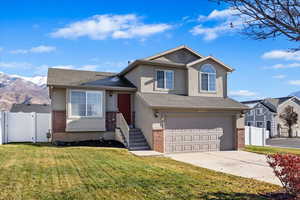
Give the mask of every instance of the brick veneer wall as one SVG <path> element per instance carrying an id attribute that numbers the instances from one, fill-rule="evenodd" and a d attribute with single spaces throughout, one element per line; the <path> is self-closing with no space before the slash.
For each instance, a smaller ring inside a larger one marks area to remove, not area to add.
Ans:
<path id="1" fill-rule="evenodd" d="M 243 128 L 237 128 L 236 131 L 236 150 L 237 150 L 241 149 L 245 147 L 245 129 Z"/>
<path id="2" fill-rule="evenodd" d="M 157 151 L 158 152 L 164 153 L 164 130 L 162 129 L 158 130 L 154 130 L 152 131 L 153 135 L 153 150 Z"/>
<path id="3" fill-rule="evenodd" d="M 106 112 L 106 130 L 109 131 L 115 131 L 116 125 L 116 113 L 118 112 Z"/>
<path id="4" fill-rule="evenodd" d="M 66 126 L 66 111 L 52 111 L 52 125 L 53 133 L 60 132 L 65 132 Z"/>

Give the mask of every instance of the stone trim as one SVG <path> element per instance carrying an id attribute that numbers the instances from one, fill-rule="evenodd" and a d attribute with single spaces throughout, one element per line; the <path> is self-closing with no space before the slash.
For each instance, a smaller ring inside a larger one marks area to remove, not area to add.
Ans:
<path id="1" fill-rule="evenodd" d="M 115 131 L 116 125 L 116 116 L 117 112 L 106 112 L 106 120 L 105 118 L 106 124 L 106 130 L 109 131 Z"/>
<path id="2" fill-rule="evenodd" d="M 243 149 L 245 146 L 245 129 L 243 128 L 237 128 L 236 131 L 236 150 Z"/>
<path id="3" fill-rule="evenodd" d="M 165 149 L 164 144 L 165 146 L 164 141 L 165 143 L 164 138 L 164 129 L 160 129 L 158 130 L 152 130 L 153 138 L 153 150 L 161 153 L 164 153 Z"/>

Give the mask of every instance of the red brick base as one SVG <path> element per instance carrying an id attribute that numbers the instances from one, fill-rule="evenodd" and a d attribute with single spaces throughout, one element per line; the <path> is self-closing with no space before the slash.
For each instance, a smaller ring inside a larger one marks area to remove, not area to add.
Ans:
<path id="1" fill-rule="evenodd" d="M 153 150 L 157 151 L 158 152 L 164 153 L 164 130 L 162 129 L 158 130 L 154 130 L 152 131 L 153 135 Z"/>
<path id="2" fill-rule="evenodd" d="M 245 147 L 245 129 L 243 128 L 237 128 L 236 131 L 236 150 L 237 150 L 241 149 Z"/>
<path id="3" fill-rule="evenodd" d="M 52 127 L 53 133 L 60 132 L 65 132 L 66 126 L 66 111 L 52 111 Z"/>

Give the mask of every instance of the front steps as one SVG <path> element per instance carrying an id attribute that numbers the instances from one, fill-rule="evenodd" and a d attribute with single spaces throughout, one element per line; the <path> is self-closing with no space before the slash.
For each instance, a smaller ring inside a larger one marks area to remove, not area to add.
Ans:
<path id="1" fill-rule="evenodd" d="M 150 148 L 143 134 L 140 129 L 136 128 L 130 128 L 129 135 L 129 150 L 150 150 Z"/>

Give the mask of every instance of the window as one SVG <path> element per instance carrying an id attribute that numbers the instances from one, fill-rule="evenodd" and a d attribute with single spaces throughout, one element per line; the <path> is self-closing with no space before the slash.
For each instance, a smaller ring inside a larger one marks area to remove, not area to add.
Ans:
<path id="1" fill-rule="evenodd" d="M 157 70 L 156 72 L 157 84 L 157 88 L 162 89 L 167 89 L 167 90 L 175 88 L 174 87 L 174 71 L 168 70 Z"/>
<path id="2" fill-rule="evenodd" d="M 254 114 L 254 110 L 250 110 L 248 113 L 249 116 L 253 116 Z"/>
<path id="3" fill-rule="evenodd" d="M 247 126 L 252 126 L 252 122 L 247 122 Z"/>
<path id="4" fill-rule="evenodd" d="M 256 123 L 256 127 L 263 128 L 263 122 L 257 121 Z"/>
<path id="5" fill-rule="evenodd" d="M 87 117 L 102 117 L 103 92 L 97 91 L 87 91 L 75 90 L 71 90 L 70 95 L 70 115 L 72 116 Z"/>
<path id="6" fill-rule="evenodd" d="M 262 115 L 263 113 L 263 108 L 257 108 L 256 111 L 256 115 Z"/>
<path id="7" fill-rule="evenodd" d="M 216 90 L 216 71 L 214 67 L 210 64 L 205 64 L 201 67 L 200 72 L 200 76 L 199 74 L 200 80 L 199 80 L 201 91 L 215 92 Z"/>

